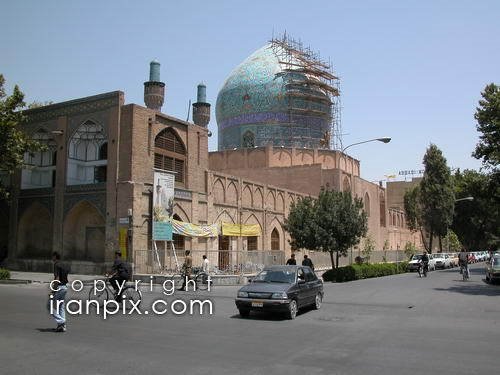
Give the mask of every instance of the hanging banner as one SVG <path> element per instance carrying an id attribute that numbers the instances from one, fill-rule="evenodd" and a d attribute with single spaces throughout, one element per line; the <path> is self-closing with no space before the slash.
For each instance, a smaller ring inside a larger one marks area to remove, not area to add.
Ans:
<path id="1" fill-rule="evenodd" d="M 128 229 L 125 227 L 120 227 L 119 230 L 119 248 L 122 255 L 122 259 L 127 259 L 127 255 Z"/>
<path id="2" fill-rule="evenodd" d="M 172 220 L 173 233 L 185 236 L 194 237 L 217 237 L 219 233 L 218 226 L 217 224 L 207 225 L 199 225 L 191 223 L 178 221 L 176 220 Z"/>
<path id="3" fill-rule="evenodd" d="M 175 178 L 174 174 L 164 172 L 154 171 L 153 207 L 153 240 L 162 241 L 172 241 L 172 221 L 174 202 L 174 188 Z"/>
<path id="4" fill-rule="evenodd" d="M 225 236 L 260 236 L 261 232 L 259 224 L 236 224 L 222 223 L 222 234 Z"/>

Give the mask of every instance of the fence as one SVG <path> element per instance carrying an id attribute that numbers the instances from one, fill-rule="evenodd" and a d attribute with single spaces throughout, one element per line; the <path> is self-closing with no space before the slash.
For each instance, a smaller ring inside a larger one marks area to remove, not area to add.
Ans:
<path id="1" fill-rule="evenodd" d="M 285 264 L 286 260 L 284 251 L 242 251 L 220 250 L 191 250 L 191 256 L 193 260 L 193 267 L 202 267 L 202 256 L 206 254 L 210 267 L 210 272 L 214 274 L 228 275 L 237 274 L 251 274 L 261 271 L 265 266 Z M 178 250 L 174 253 L 172 249 L 158 249 L 158 251 L 150 250 L 134 250 L 134 273 L 141 274 L 173 273 L 178 272 L 177 265 L 182 266 L 184 259 L 184 250 Z"/>
<path id="2" fill-rule="evenodd" d="M 285 252 L 280 250 L 246 250 L 242 251 L 226 250 L 190 250 L 193 261 L 193 267 L 202 267 L 202 256 L 206 255 L 210 265 L 210 272 L 214 274 L 226 275 L 253 274 L 262 270 L 265 266 L 276 265 L 283 265 L 286 261 Z M 174 273 L 178 271 L 177 265 L 182 266 L 184 259 L 184 250 L 178 250 L 174 253 L 172 249 L 158 249 L 158 251 L 150 250 L 135 250 L 133 258 L 135 274 L 151 274 Z M 316 251 L 303 250 L 296 252 L 297 264 L 301 263 L 303 255 L 307 254 L 314 264 L 316 270 L 326 270 L 332 267 L 329 253 Z M 408 259 L 403 251 L 388 250 L 386 251 L 373 251 L 370 255 L 369 263 L 389 262 L 398 262 Z M 339 257 L 339 267 L 354 263 L 357 256 L 363 256 L 357 251 L 348 251 L 347 257 Z"/>

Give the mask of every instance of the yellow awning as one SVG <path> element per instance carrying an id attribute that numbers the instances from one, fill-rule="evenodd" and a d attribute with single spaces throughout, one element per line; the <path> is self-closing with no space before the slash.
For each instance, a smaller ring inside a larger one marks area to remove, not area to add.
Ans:
<path id="1" fill-rule="evenodd" d="M 225 236 L 260 236 L 261 232 L 259 224 L 231 224 L 222 222 L 222 234 Z"/>

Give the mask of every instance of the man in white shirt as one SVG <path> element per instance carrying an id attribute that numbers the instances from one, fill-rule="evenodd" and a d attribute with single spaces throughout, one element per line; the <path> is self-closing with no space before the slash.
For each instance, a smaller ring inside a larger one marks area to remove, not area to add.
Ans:
<path id="1" fill-rule="evenodd" d="M 206 255 L 203 255 L 202 258 L 203 258 L 202 267 L 202 271 L 207 274 L 209 274 L 209 260 L 208 260 Z"/>

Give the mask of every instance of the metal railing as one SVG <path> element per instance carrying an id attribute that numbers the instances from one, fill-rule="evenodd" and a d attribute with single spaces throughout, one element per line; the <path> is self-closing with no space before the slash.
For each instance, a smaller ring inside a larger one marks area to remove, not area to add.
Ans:
<path id="1" fill-rule="evenodd" d="M 193 261 L 193 267 L 202 267 L 202 256 L 206 254 L 210 267 L 210 272 L 215 275 L 231 275 L 254 274 L 271 265 L 284 265 L 287 259 L 285 252 L 280 250 L 245 250 L 241 251 L 231 250 L 190 250 Z M 153 250 L 134 250 L 133 262 L 135 274 L 171 274 L 179 272 L 176 263 L 176 255 L 179 267 L 184 263 L 184 250 L 178 250 L 174 253 L 172 249 L 158 249 L 157 252 Z M 304 253 L 312 260 L 316 271 L 331 269 L 330 254 L 326 252 L 305 250 L 295 252 L 297 264 L 301 264 Z M 408 259 L 402 250 L 372 251 L 369 259 L 369 263 L 398 262 Z M 348 251 L 347 257 L 339 257 L 339 266 L 344 266 L 354 263 L 357 256 L 364 257 L 358 250 Z"/>
<path id="2" fill-rule="evenodd" d="M 265 266 L 285 264 L 286 260 L 284 251 L 249 251 L 219 250 L 190 250 L 193 261 L 193 267 L 201 267 L 203 259 L 201 256 L 206 255 L 209 261 L 210 273 L 217 275 L 228 275 L 253 274 L 262 270 Z M 139 274 L 151 274 L 174 273 L 178 272 L 177 264 L 181 267 L 184 261 L 184 250 L 176 250 L 175 255 L 173 250 L 158 249 L 158 251 L 152 250 L 135 250 L 133 258 L 134 266 L 134 273 Z"/>

